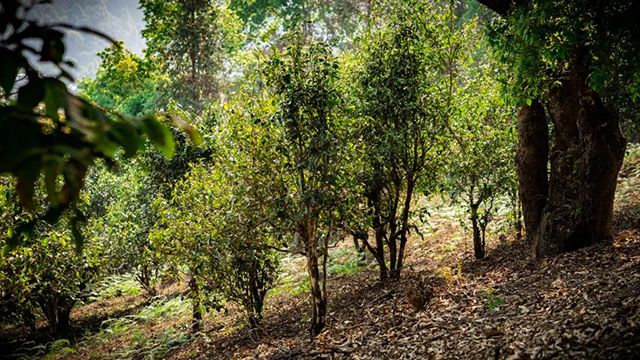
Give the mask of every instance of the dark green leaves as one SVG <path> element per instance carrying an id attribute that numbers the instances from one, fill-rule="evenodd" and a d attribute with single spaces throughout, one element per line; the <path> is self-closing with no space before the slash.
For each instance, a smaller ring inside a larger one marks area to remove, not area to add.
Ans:
<path id="1" fill-rule="evenodd" d="M 125 152 L 125 157 L 130 157 L 134 156 L 141 146 L 141 140 L 137 130 L 135 126 L 130 123 L 126 121 L 121 121 L 114 123 L 108 132 L 108 136 L 123 148 Z"/>

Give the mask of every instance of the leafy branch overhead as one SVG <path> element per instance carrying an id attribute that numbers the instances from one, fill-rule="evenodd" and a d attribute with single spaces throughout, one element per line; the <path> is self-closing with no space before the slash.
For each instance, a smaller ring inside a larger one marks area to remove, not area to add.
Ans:
<path id="1" fill-rule="evenodd" d="M 110 166 L 114 164 L 121 150 L 125 159 L 134 156 L 145 144 L 145 136 L 165 157 L 172 157 L 176 148 L 170 130 L 155 117 L 131 118 L 95 105 L 71 93 L 66 84 L 74 80 L 66 69 L 75 66 L 71 61 L 66 60 L 63 29 L 68 28 L 91 33 L 113 42 L 108 36 L 87 28 L 80 28 L 67 24 L 41 24 L 28 18 L 31 8 L 16 0 L 3 1 L 0 16 L 0 83 L 2 89 L 0 107 L 0 173 L 10 173 L 17 178 L 16 189 L 22 206 L 29 210 L 35 210 L 36 206 L 33 199 L 37 181 L 43 177 L 47 195 L 48 210 L 42 218 L 52 222 L 57 221 L 64 210 L 75 207 L 88 170 L 99 159 L 104 159 Z M 28 222 L 9 235 L 14 244 L 33 229 L 34 222 Z M 56 74 L 46 74 L 39 70 L 44 65 L 53 65 Z M 176 121 L 179 126 L 193 134 L 193 129 L 183 121 Z M 82 238 L 78 230 L 74 232 L 77 243 L 81 245 Z"/>

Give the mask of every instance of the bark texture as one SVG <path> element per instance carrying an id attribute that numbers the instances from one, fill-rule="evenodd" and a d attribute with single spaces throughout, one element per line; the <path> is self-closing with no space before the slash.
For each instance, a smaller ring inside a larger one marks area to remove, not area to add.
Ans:
<path id="1" fill-rule="evenodd" d="M 519 196 L 521 201 L 527 238 L 531 241 L 535 241 L 543 210 L 547 202 L 548 192 L 548 185 L 547 170 L 549 146 L 547 122 L 543 106 L 537 101 L 533 101 L 531 106 L 524 106 L 517 112 L 518 124 L 519 144 L 516 159 L 517 172 L 519 183 Z"/>
<path id="2" fill-rule="evenodd" d="M 192 302 L 192 331 L 196 332 L 201 330 L 202 326 L 202 311 L 200 297 L 200 290 L 195 273 L 189 281 L 190 295 Z"/>
<path id="3" fill-rule="evenodd" d="M 305 252 L 307 263 L 307 268 L 309 276 L 312 308 L 312 314 L 310 331 L 313 336 L 320 334 L 324 328 L 326 324 L 327 301 L 326 294 L 323 290 L 321 282 L 321 277 L 319 263 L 318 243 L 317 234 L 317 219 L 310 217 L 305 219 L 299 224 L 305 247 Z"/>
<path id="4" fill-rule="evenodd" d="M 532 103 L 530 107 L 523 107 L 518 114 L 520 141 L 517 162 L 527 237 L 531 242 L 536 256 L 540 257 L 577 249 L 610 237 L 612 233 L 613 204 L 617 178 L 624 156 L 626 142 L 620 131 L 617 114 L 606 107 L 599 95 L 587 85 L 591 58 L 587 53 L 587 44 L 573 48 L 568 68 L 557 76 L 560 85 L 549 89 L 543 100 L 548 110 L 546 114 L 540 104 Z M 506 16 L 516 7 L 528 5 L 526 0 L 478 0 L 484 5 L 501 15 Z M 553 143 L 549 155 L 549 173 L 546 179 L 547 153 L 546 115 L 553 125 Z M 546 201 L 542 201 L 547 180 Z"/>
<path id="5" fill-rule="evenodd" d="M 549 199 L 542 216 L 535 245 L 536 256 L 544 256 L 577 249 L 591 244 L 597 241 L 611 237 L 613 205 L 617 176 L 623 161 L 626 142 L 620 131 L 617 115 L 605 107 L 598 95 L 585 84 L 587 76 L 579 48 L 574 55 L 573 67 L 566 77 L 561 86 L 552 90 L 548 96 L 549 114 L 554 126 L 554 139 L 550 160 Z"/>

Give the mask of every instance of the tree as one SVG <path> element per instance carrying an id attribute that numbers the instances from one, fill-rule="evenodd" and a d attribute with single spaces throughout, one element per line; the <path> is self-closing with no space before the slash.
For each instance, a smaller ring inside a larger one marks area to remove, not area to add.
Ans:
<path id="1" fill-rule="evenodd" d="M 319 334 L 326 324 L 327 306 L 326 277 L 326 264 L 329 239 L 337 228 L 334 209 L 341 200 L 341 178 L 345 153 L 349 147 L 349 142 L 340 138 L 341 128 L 337 87 L 338 64 L 327 44 L 305 38 L 301 30 L 297 29 L 287 35 L 288 44 L 283 52 L 275 51 L 267 63 L 265 74 L 270 93 L 276 97 L 276 111 L 273 117 L 277 125 L 273 131 L 281 158 L 273 170 L 277 177 L 284 196 L 278 198 L 274 210 L 281 222 L 281 227 L 300 240 L 307 261 L 312 305 L 311 332 L 315 335 Z M 319 259 L 324 256 L 324 269 L 321 274 Z"/>
<path id="2" fill-rule="evenodd" d="M 206 103 L 214 100 L 220 91 L 218 76 L 223 68 L 223 55 L 238 47 L 241 37 L 237 36 L 239 30 L 237 20 L 233 14 L 224 9 L 214 0 L 142 0 L 139 6 L 143 9 L 146 26 L 142 33 L 147 41 L 147 58 L 153 61 L 159 61 L 163 70 L 172 80 L 170 86 L 174 98 L 185 108 L 190 107 L 200 113 L 205 107 Z"/>
<path id="3" fill-rule="evenodd" d="M 85 251 L 81 254 L 76 253 L 70 245 L 73 239 L 67 222 L 71 220 L 69 216 L 63 216 L 58 224 L 52 225 L 42 221 L 38 222 L 30 238 L 18 245 L 12 246 L 5 242 L 2 248 L 0 258 L 0 313 L 4 313 L 3 319 L 13 318 L 35 330 L 36 313 L 42 316 L 48 321 L 50 335 L 57 337 L 71 335 L 70 314 L 75 305 L 87 298 L 91 290 L 91 285 L 98 275 L 101 264 L 100 247 L 94 247 L 92 241 L 85 244 Z M 10 235 L 16 219 L 26 218 L 28 222 L 33 216 L 21 209 L 17 204 L 17 193 L 11 188 L 14 184 L 5 177 L 0 177 L 0 187 L 3 195 L 0 199 L 0 204 L 3 211 L 0 221 L 0 233 Z M 44 183 L 40 181 L 34 197 L 39 202 L 44 202 Z"/>
<path id="4" fill-rule="evenodd" d="M 259 0 L 255 1 L 230 1 L 230 8 L 235 10 L 239 17 L 246 25 L 249 30 L 250 35 L 255 34 L 259 28 L 264 27 L 271 22 L 281 23 L 285 28 L 289 28 L 297 22 L 301 21 L 305 22 L 304 31 L 309 35 L 335 42 L 337 46 L 342 48 L 351 43 L 351 38 L 363 21 L 363 13 L 370 14 L 374 5 L 372 0 L 345 0 L 339 1 L 323 0 L 319 1 L 299 0 L 288 1 L 284 0 Z"/>
<path id="5" fill-rule="evenodd" d="M 394 278 L 400 278 L 410 225 L 411 210 L 414 193 L 418 188 L 425 192 L 432 191 L 435 177 L 438 171 L 447 123 L 453 107 L 452 101 L 456 84 L 456 68 L 462 49 L 459 36 L 453 26 L 453 15 L 450 9 L 419 3 L 400 2 L 393 5 L 391 15 L 366 37 L 359 56 L 362 60 L 357 76 L 359 105 L 362 131 L 365 147 L 365 169 L 362 179 L 369 208 L 370 223 L 375 235 L 375 247 L 366 241 L 366 245 L 376 258 L 380 269 L 380 278 L 384 280 L 389 274 Z M 385 258 L 385 244 L 389 253 L 388 266 Z"/>
<path id="6" fill-rule="evenodd" d="M 103 270 L 115 273 L 130 272 L 150 297 L 157 293 L 154 283 L 166 264 L 163 254 L 165 244 L 152 241 L 149 236 L 159 217 L 152 206 L 158 195 L 156 190 L 146 179 L 149 175 L 137 160 L 116 172 L 110 171 L 103 167 L 95 169 L 88 177 L 88 200 L 90 205 L 87 213 L 88 219 L 85 229 L 88 238 L 95 244 L 104 249 Z"/>
<path id="7" fill-rule="evenodd" d="M 202 308 L 220 308 L 225 300 L 235 302 L 244 307 L 250 326 L 254 327 L 259 324 L 266 294 L 275 282 L 279 261 L 271 247 L 274 243 L 274 239 L 256 206 L 256 202 L 249 193 L 253 184 L 244 182 L 243 174 L 232 170 L 228 172 L 236 164 L 228 163 L 217 169 L 196 165 L 190 173 L 175 189 L 171 208 L 166 204 L 160 207 L 161 228 L 154 231 L 150 237 L 154 240 L 163 239 L 172 243 L 169 254 L 179 264 L 184 266 L 191 278 L 189 284 L 193 310 L 194 329 L 199 329 L 202 316 Z M 244 159 L 233 158 L 234 163 Z"/>
<path id="8" fill-rule="evenodd" d="M 141 116 L 153 114 L 158 106 L 162 96 L 160 86 L 164 82 L 157 68 L 152 62 L 140 58 L 124 47 L 123 43 L 117 42 L 110 47 L 97 54 L 102 59 L 94 79 L 83 79 L 79 85 L 80 95 L 104 107 L 113 109 L 123 114 L 131 116 Z"/>
<path id="9" fill-rule="evenodd" d="M 512 180 L 515 176 L 515 165 L 513 161 L 513 154 L 517 140 L 514 128 L 514 112 L 500 92 L 496 80 L 497 76 L 491 72 L 490 64 L 470 69 L 456 95 L 456 108 L 452 116 L 452 129 L 455 134 L 452 138 L 450 147 L 452 155 L 446 165 L 447 185 L 450 189 L 450 194 L 453 201 L 462 201 L 467 209 L 473 232 L 474 255 L 478 260 L 485 257 L 485 248 L 486 229 L 496 209 L 499 198 L 510 193 Z"/>
<path id="10" fill-rule="evenodd" d="M 518 113 L 519 148 L 517 157 L 518 173 L 527 237 L 538 257 L 576 249 L 612 236 L 612 211 L 617 175 L 622 163 L 626 143 L 619 129 L 619 112 L 611 98 L 618 96 L 632 101 L 637 98 L 640 75 L 638 71 L 640 29 L 634 16 L 640 10 L 638 2 L 618 1 L 566 1 L 548 0 L 522 1 L 480 0 L 485 5 L 499 14 L 491 29 L 492 44 L 510 71 L 509 88 L 522 104 Z M 546 123 L 552 124 L 551 137 Z"/>

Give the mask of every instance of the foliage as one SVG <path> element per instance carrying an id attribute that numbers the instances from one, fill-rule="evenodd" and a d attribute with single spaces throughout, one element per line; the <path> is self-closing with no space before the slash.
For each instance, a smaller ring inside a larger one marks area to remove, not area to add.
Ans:
<path id="1" fill-rule="evenodd" d="M 163 229 L 156 231 L 151 239 L 174 239 L 171 254 L 177 263 L 186 267 L 192 279 L 191 297 L 195 307 L 201 300 L 205 307 L 221 308 L 225 300 L 235 302 L 244 307 L 251 325 L 257 325 L 261 317 L 265 295 L 275 280 L 275 273 L 278 267 L 278 259 L 269 247 L 274 241 L 256 209 L 256 202 L 245 189 L 256 185 L 242 182 L 241 177 L 230 168 L 225 172 L 197 165 L 190 173 L 175 189 L 171 207 L 166 204 L 160 210 Z M 240 181 L 236 182 L 231 180 L 237 176 Z"/>
<path id="2" fill-rule="evenodd" d="M 70 93 L 62 80 L 74 81 L 64 68 L 73 65 L 64 58 L 65 50 L 61 28 L 75 28 L 67 24 L 44 25 L 27 19 L 31 7 L 26 7 L 19 1 L 11 0 L 2 3 L 0 15 L 0 54 L 1 64 L 0 83 L 4 95 L 0 104 L 0 174 L 10 173 L 17 178 L 16 188 L 22 205 L 28 209 L 34 209 L 33 196 L 38 178 L 43 172 L 49 208 L 41 217 L 51 222 L 56 222 L 67 208 L 73 208 L 70 227 L 79 249 L 82 245 L 82 237 L 78 224 L 83 217 L 76 207 L 88 168 L 98 159 L 102 158 L 112 162 L 119 150 L 123 148 L 125 157 L 132 157 L 143 147 L 143 134 L 166 156 L 172 156 L 174 149 L 173 138 L 167 128 L 152 117 L 132 118 L 102 109 Z M 34 231 L 35 222 L 29 221 L 6 235 L 11 244 L 16 244 Z M 55 66 L 59 73 L 54 76 L 43 76 L 31 64 L 26 54 L 37 56 L 40 62 Z M 85 27 L 80 31 L 93 32 Z M 106 35 L 97 34 L 110 40 Z"/>
<path id="3" fill-rule="evenodd" d="M 499 306 L 503 304 L 502 295 L 498 293 L 497 293 L 496 289 L 486 289 L 482 294 L 487 300 L 487 306 L 489 310 L 498 310 Z"/>
<path id="4" fill-rule="evenodd" d="M 132 275 L 114 275 L 101 278 L 94 286 L 95 297 L 91 297 L 87 300 L 99 301 L 121 296 L 136 295 L 140 293 L 141 289 L 140 285 Z"/>
<path id="5" fill-rule="evenodd" d="M 526 6 L 517 6 L 510 16 L 495 19 L 490 28 L 490 38 L 493 46 L 502 61 L 506 63 L 512 71 L 512 76 L 508 83 L 510 92 L 517 96 L 523 102 L 533 99 L 542 99 L 544 92 L 560 85 L 560 81 L 567 68 L 579 58 L 585 58 L 586 68 L 582 69 L 588 76 L 588 85 L 597 92 L 602 92 L 613 102 L 618 101 L 618 106 L 628 101 L 637 102 L 640 92 L 640 74 L 637 70 L 640 59 L 640 38 L 634 16 L 639 10 L 637 2 L 623 1 L 591 1 L 537 0 L 526 2 Z"/>
<path id="6" fill-rule="evenodd" d="M 141 169 L 141 163 L 137 161 L 125 167 L 117 173 L 110 172 L 105 169 L 98 169 L 89 176 L 89 183 L 92 190 L 89 195 L 89 200 L 95 208 L 90 213 L 86 228 L 87 236 L 103 249 L 105 256 L 105 268 L 112 272 L 121 274 L 127 272 L 132 273 L 140 285 L 152 296 L 156 293 L 154 283 L 166 262 L 163 256 L 164 244 L 155 242 L 147 236 L 152 230 L 158 217 L 153 208 L 153 203 L 158 195 L 157 190 L 146 181 L 148 173 Z"/>
<path id="7" fill-rule="evenodd" d="M 218 75 L 223 66 L 223 54 L 237 48 L 242 38 L 237 35 L 239 30 L 236 18 L 216 1 L 210 0 L 144 0 L 139 3 L 143 10 L 146 26 L 142 33 L 147 41 L 147 58 L 159 61 L 163 70 L 172 80 L 169 85 L 173 96 L 183 107 L 190 107 L 199 112 L 203 111 L 205 102 L 214 100 L 220 90 Z"/>
<path id="8" fill-rule="evenodd" d="M 357 30 L 362 21 L 362 13 L 371 13 L 373 6 L 373 2 L 369 0 L 318 1 L 296 0 L 291 1 L 279 0 L 258 0 L 254 1 L 230 1 L 230 8 L 236 12 L 238 16 L 248 27 L 250 34 L 254 34 L 266 25 L 280 21 L 284 28 L 290 28 L 300 21 L 305 22 L 305 30 L 308 36 L 312 34 L 317 38 L 325 38 L 336 42 L 339 47 L 348 45 L 351 37 Z"/>
<path id="9" fill-rule="evenodd" d="M 361 180 L 369 208 L 369 222 L 375 234 L 375 248 L 367 242 L 367 247 L 378 260 L 381 278 L 387 277 L 388 269 L 393 277 L 398 277 L 403 266 L 404 253 L 411 225 L 409 220 L 413 213 L 411 209 L 414 192 L 419 189 L 427 193 L 435 190 L 435 177 L 442 161 L 441 156 L 450 115 L 452 111 L 458 64 L 463 54 L 464 29 L 453 28 L 455 16 L 449 8 L 423 3 L 400 2 L 393 7 L 391 16 L 378 19 L 378 25 L 364 39 L 355 81 L 361 130 L 360 135 L 366 147 Z M 384 249 L 385 244 L 389 252 L 389 261 L 387 266 Z"/>
<path id="10" fill-rule="evenodd" d="M 155 65 L 146 59 L 140 58 L 124 47 L 122 41 L 117 43 L 97 54 L 101 60 L 95 79 L 83 79 L 79 85 L 80 92 L 83 97 L 87 98 L 103 107 L 109 108 L 130 116 L 137 116 L 152 115 L 161 99 L 161 91 L 160 87 L 166 80 L 161 77 Z"/>
<path id="11" fill-rule="evenodd" d="M 337 86 L 339 65 L 327 44 L 305 38 L 304 34 L 298 27 L 286 35 L 287 47 L 281 52 L 274 52 L 265 67 L 265 76 L 269 91 L 275 97 L 276 110 L 273 116 L 274 128 L 270 133 L 275 139 L 279 158 L 272 169 L 281 190 L 275 204 L 275 212 L 284 230 L 299 240 L 307 260 L 312 299 L 312 316 L 311 331 L 317 335 L 325 326 L 326 306 L 326 267 L 328 247 L 332 238 L 336 235 L 345 213 L 344 208 L 350 201 L 350 177 L 344 170 L 351 147 L 340 111 L 341 104 Z M 323 257 L 322 275 L 320 272 L 319 258 Z"/>
<path id="12" fill-rule="evenodd" d="M 0 283 L 2 290 L 2 310 L 7 313 L 7 319 L 11 317 L 21 322 L 28 327 L 35 328 L 35 314 L 41 314 L 48 321 L 51 335 L 64 335 L 69 333 L 69 314 L 76 304 L 88 298 L 91 293 L 92 283 L 97 276 L 100 266 L 100 253 L 89 246 L 80 256 L 68 245 L 72 240 L 71 232 L 63 227 L 68 220 L 64 219 L 57 227 L 42 226 L 31 241 L 10 250 L 5 246 L 0 262 Z"/>
<path id="13" fill-rule="evenodd" d="M 497 202 L 500 198 L 517 192 L 517 180 L 515 172 L 514 155 L 517 145 L 514 108 L 507 104 L 496 80 L 496 76 L 487 64 L 469 69 L 463 85 L 456 94 L 456 109 L 452 117 L 453 140 L 451 144 L 452 156 L 446 167 L 447 179 L 442 182 L 448 187 L 451 200 L 463 202 L 472 224 L 475 255 L 478 259 L 485 256 L 485 236 L 486 228 L 497 209 Z"/>

